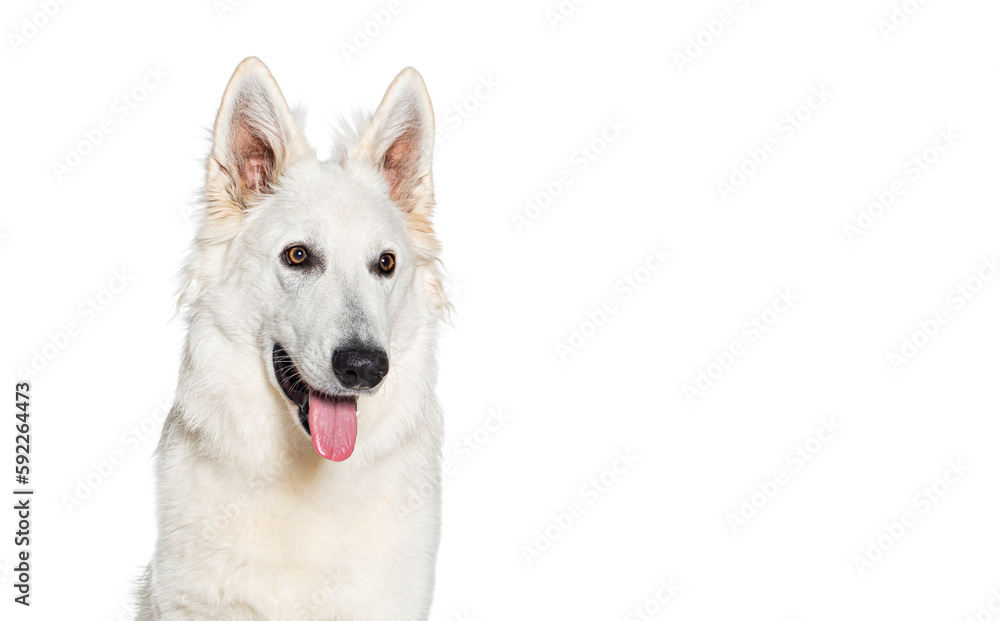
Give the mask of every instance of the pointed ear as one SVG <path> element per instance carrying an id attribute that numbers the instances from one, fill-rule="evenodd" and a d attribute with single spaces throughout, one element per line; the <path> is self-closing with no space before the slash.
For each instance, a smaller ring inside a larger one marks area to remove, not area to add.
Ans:
<path id="1" fill-rule="evenodd" d="M 208 198 L 210 202 L 224 201 L 241 210 L 250 207 L 262 196 L 271 192 L 275 183 L 291 162 L 308 151 L 308 147 L 277 84 L 265 64 L 255 57 L 249 57 L 240 63 L 229 82 L 214 127 L 212 152 L 208 162 Z"/>
<path id="2" fill-rule="evenodd" d="M 433 110 L 423 79 L 415 69 L 408 67 L 399 73 L 389 87 L 354 153 L 353 158 L 367 160 L 381 172 L 388 186 L 390 197 L 408 213 L 429 212 L 433 205 L 433 188 L 431 172 L 432 156 L 435 135 Z"/>

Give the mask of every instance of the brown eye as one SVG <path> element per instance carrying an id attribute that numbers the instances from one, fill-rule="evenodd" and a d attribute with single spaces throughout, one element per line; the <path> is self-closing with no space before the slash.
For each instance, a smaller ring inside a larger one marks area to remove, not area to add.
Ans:
<path id="1" fill-rule="evenodd" d="M 380 256 L 379 263 L 379 267 L 383 274 L 390 274 L 394 271 L 395 263 L 395 256 L 391 253 L 384 253 Z"/>
<path id="2" fill-rule="evenodd" d="M 287 249 L 284 254 L 284 258 L 287 264 L 295 266 L 304 264 L 308 258 L 308 254 L 306 250 L 303 246 L 294 246 Z"/>

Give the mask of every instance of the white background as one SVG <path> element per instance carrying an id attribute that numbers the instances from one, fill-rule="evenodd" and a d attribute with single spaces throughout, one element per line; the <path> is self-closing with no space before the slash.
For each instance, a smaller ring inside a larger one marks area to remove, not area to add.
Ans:
<path id="1" fill-rule="evenodd" d="M 333 123 L 356 107 L 373 108 L 401 67 L 415 65 L 427 81 L 442 132 L 436 152 L 437 222 L 457 313 L 454 327 L 443 330 L 439 392 L 448 416 L 445 455 L 458 469 L 447 478 L 434 620 L 633 619 L 638 606 L 654 619 L 964 619 L 1000 602 L 998 363 L 1000 282 L 980 264 L 999 253 L 997 202 L 1000 7 L 992 2 L 729 0 L 661 3 L 591 0 L 556 22 L 557 1 L 493 3 L 413 1 L 340 2 L 70 2 L 46 19 L 42 1 L 12 0 L 3 9 L 3 205 L 0 219 L 6 400 L 0 432 L 0 491 L 13 489 L 13 384 L 26 376 L 33 382 L 33 607 L 12 604 L 13 511 L 0 515 L 0 617 L 129 619 L 129 585 L 149 559 L 155 539 L 151 469 L 161 403 L 172 399 L 184 326 L 172 317 L 178 270 L 192 237 L 211 123 L 230 73 L 246 55 L 266 61 L 290 101 L 309 104 L 308 137 L 329 154 Z M 851 236 L 845 229 L 897 180 L 902 192 Z M 628 467 L 592 486 L 620 451 L 638 458 Z M 734 193 L 719 190 L 740 166 L 752 173 Z M 953 462 L 967 470 L 921 500 Z M 544 206 L 519 229 L 512 220 L 531 200 Z M 109 300 L 103 289 L 121 269 L 131 280 Z M 112 126 L 91 149 L 80 145 L 104 118 Z M 715 377 L 701 396 L 685 396 L 702 371 Z M 681 586 L 667 602 L 656 601 L 660 580 Z M 572 354 L 559 355 L 575 329 L 587 335 Z M 87 154 L 68 172 L 53 169 L 81 148 Z M 670 256 L 665 265 L 644 263 L 661 246 Z M 744 351 L 723 369 L 727 350 L 735 341 Z M 505 422 L 485 431 L 490 412 L 500 409 Z M 87 299 L 104 295 L 101 312 L 86 312 Z M 905 337 L 921 344 L 900 364 Z M 120 98 L 134 91 L 143 100 L 124 110 Z M 756 318 L 769 324 L 766 333 L 743 327 Z M 959 306 L 957 286 L 977 288 Z M 615 311 L 603 318 L 593 312 L 609 300 Z M 797 299 L 788 305 L 773 300 L 786 289 Z M 99 474 L 115 451 L 121 465 Z M 801 445 L 809 461 L 788 458 Z M 476 452 L 456 448 L 468 435 Z M 941 310 L 948 322 L 927 324 Z M 80 329 L 64 340 L 68 321 Z"/>

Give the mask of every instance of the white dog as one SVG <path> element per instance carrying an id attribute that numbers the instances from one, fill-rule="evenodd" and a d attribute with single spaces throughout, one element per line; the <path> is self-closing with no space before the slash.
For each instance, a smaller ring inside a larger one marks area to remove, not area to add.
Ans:
<path id="1" fill-rule="evenodd" d="M 233 619 L 370 621 L 427 619 L 432 598 L 440 524 L 440 457 L 444 423 L 435 395 L 437 330 L 448 303 L 443 293 L 437 243 L 431 228 L 433 112 L 422 78 L 413 68 L 404 69 L 391 84 L 375 114 L 342 136 L 331 160 L 318 162 L 266 66 L 254 57 L 238 66 L 225 92 L 215 124 L 213 148 L 207 164 L 206 213 L 187 267 L 181 302 L 187 311 L 188 333 L 174 406 L 164 425 L 156 462 L 159 540 L 140 586 L 138 619 Z"/>

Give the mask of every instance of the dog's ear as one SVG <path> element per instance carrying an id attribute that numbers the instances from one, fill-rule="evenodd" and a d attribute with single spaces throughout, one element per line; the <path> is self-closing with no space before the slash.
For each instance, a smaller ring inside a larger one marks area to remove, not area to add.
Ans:
<path id="1" fill-rule="evenodd" d="M 433 109 L 422 77 L 414 68 L 408 67 L 400 72 L 389 87 L 352 156 L 370 162 L 381 172 L 388 186 L 390 197 L 408 213 L 427 216 L 433 205 L 433 188 L 431 170 L 433 147 L 435 136 Z"/>
<path id="2" fill-rule="evenodd" d="M 250 57 L 240 63 L 231 78 L 223 97 L 214 127 L 212 152 L 208 162 L 207 197 L 210 203 L 225 202 L 242 210 L 251 206 L 263 195 L 271 192 L 275 183 L 290 163 L 308 151 L 308 147 L 278 86 L 267 67 L 258 58 Z"/>
<path id="3" fill-rule="evenodd" d="M 402 210 L 416 250 L 417 262 L 423 266 L 425 285 L 433 305 L 441 314 L 447 314 L 451 308 L 444 291 L 439 260 L 440 245 L 434 233 L 431 220 L 434 203 L 432 175 L 432 159 L 435 133 L 433 108 L 422 77 L 414 68 L 410 67 L 401 71 L 390 85 L 368 126 L 361 131 L 353 148 L 347 146 L 346 159 L 374 166 L 386 183 L 390 197 Z"/>

